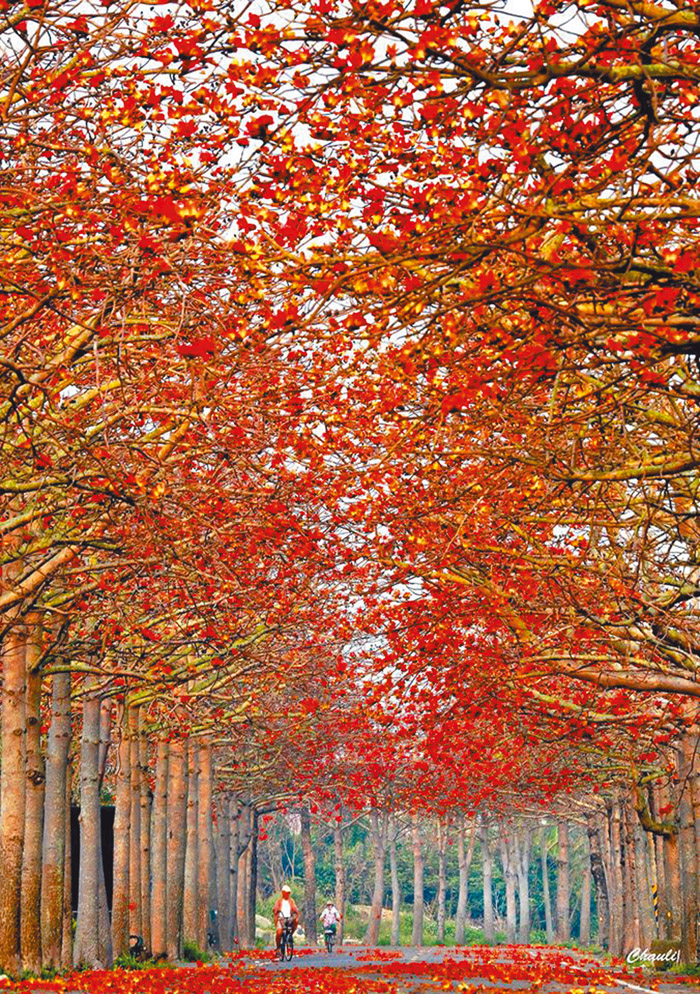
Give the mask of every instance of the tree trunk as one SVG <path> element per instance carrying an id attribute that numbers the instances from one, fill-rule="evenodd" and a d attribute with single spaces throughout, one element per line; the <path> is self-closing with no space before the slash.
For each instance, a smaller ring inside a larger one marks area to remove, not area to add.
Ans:
<path id="1" fill-rule="evenodd" d="M 663 836 L 655 834 L 652 838 L 651 848 L 652 884 L 655 888 L 654 913 L 656 937 L 663 938 L 666 934 L 666 929 L 668 917 L 667 912 L 665 871 L 664 866 L 664 841 Z M 660 795 L 658 786 L 653 786 L 650 792 L 651 804 L 655 818 L 659 819 Z"/>
<path id="2" fill-rule="evenodd" d="M 230 814 L 231 798 L 229 794 L 223 792 L 218 795 L 217 802 L 217 858 L 216 862 L 217 874 L 217 885 L 218 937 L 221 950 L 229 952 L 232 948 L 231 934 L 230 893 L 231 865 L 230 853 L 231 847 L 231 819 Z"/>
<path id="3" fill-rule="evenodd" d="M 699 754 L 700 748 L 700 739 L 696 731 L 692 768 L 692 772 L 690 776 L 690 792 L 694 826 L 695 838 L 696 880 L 696 904 L 700 913 L 700 758 Z M 698 913 L 696 921 L 696 947 L 700 948 L 700 914 Z"/>
<path id="4" fill-rule="evenodd" d="M 365 941 L 368 946 L 375 948 L 378 944 L 379 931 L 381 924 L 385 887 L 384 878 L 384 868 L 386 852 L 388 813 L 383 811 L 381 818 L 376 808 L 372 808 L 370 812 L 370 830 L 374 859 L 374 884 Z"/>
<path id="5" fill-rule="evenodd" d="M 210 929 L 207 940 L 211 942 L 211 948 L 220 953 L 222 949 L 219 923 L 220 909 L 218 891 L 218 843 L 214 815 L 213 804 L 210 818 L 211 848 L 210 884 L 209 893 Z"/>
<path id="6" fill-rule="evenodd" d="M 73 967 L 73 921 L 72 898 L 72 834 L 71 821 L 72 781 L 73 771 L 72 762 L 69 758 L 66 770 L 66 792 L 64 802 L 66 815 L 63 896 L 63 902 L 61 932 L 61 969 L 68 970 Z"/>
<path id="7" fill-rule="evenodd" d="M 240 948 L 248 948 L 249 926 L 249 862 L 253 820 L 251 807 L 247 802 L 240 806 L 239 823 L 238 863 L 237 886 L 237 925 Z"/>
<path id="8" fill-rule="evenodd" d="M 484 936 L 486 944 L 493 944 L 495 940 L 495 930 L 493 904 L 492 877 L 492 859 L 489 846 L 488 831 L 488 825 L 486 817 L 482 815 L 480 830 L 483 882 Z"/>
<path id="9" fill-rule="evenodd" d="M 117 713 L 118 743 L 115 804 L 113 870 L 112 930 L 115 957 L 127 954 L 129 950 L 129 932 L 130 870 L 129 866 L 131 803 L 131 748 L 128 731 L 128 719 L 126 706 L 119 703 Z"/>
<path id="10" fill-rule="evenodd" d="M 101 701 L 100 724 L 100 739 L 98 763 L 99 786 L 100 790 L 102 789 L 111 742 L 113 702 L 110 697 Z"/>
<path id="11" fill-rule="evenodd" d="M 543 899 L 545 918 L 546 938 L 548 944 L 552 944 L 555 939 L 549 881 L 549 873 L 547 847 L 548 843 L 548 830 L 547 826 L 542 826 L 540 833 L 540 848 L 541 866 Z"/>
<path id="12" fill-rule="evenodd" d="M 210 928 L 210 894 L 212 878 L 213 831 L 212 818 L 212 766 L 211 743 L 203 738 L 199 750 L 197 823 L 199 851 L 198 856 L 197 936 L 197 942 L 201 950 L 207 950 L 207 939 Z"/>
<path id="13" fill-rule="evenodd" d="M 589 946 L 591 941 L 591 867 L 590 860 L 586 854 L 582 875 L 581 896 L 579 927 L 579 940 L 582 946 Z"/>
<path id="14" fill-rule="evenodd" d="M 516 874 L 512 849 L 512 839 L 510 835 L 511 828 L 502 823 L 500 827 L 499 842 L 503 875 L 505 883 L 506 903 L 506 940 L 508 944 L 514 944 L 516 933 Z"/>
<path id="15" fill-rule="evenodd" d="M 240 948 L 247 949 L 249 944 L 248 940 L 249 932 L 248 921 L 249 907 L 248 896 L 249 874 L 249 856 L 250 836 L 247 835 L 247 845 L 239 857 L 237 902 L 238 910 L 238 931 Z M 250 812 L 246 807 L 244 816 L 248 819 Z"/>
<path id="16" fill-rule="evenodd" d="M 522 825 L 515 833 L 513 838 L 516 859 L 515 861 L 518 885 L 519 930 L 518 939 L 520 943 L 528 944 L 530 940 L 531 920 L 530 908 L 529 879 L 532 845 L 532 834 L 530 828 Z"/>
<path id="17" fill-rule="evenodd" d="M 608 914 L 608 895 L 602 857 L 600 849 L 600 842 L 597 815 L 591 811 L 587 816 L 587 832 L 589 844 L 589 860 L 592 879 L 595 886 L 598 923 L 597 941 L 600 946 L 606 947 L 609 933 Z"/>
<path id="18" fill-rule="evenodd" d="M 438 842 L 438 876 L 437 899 L 437 944 L 444 944 L 445 940 L 446 908 L 446 898 L 447 882 L 446 878 L 447 868 L 447 817 L 440 817 L 437 824 Z"/>
<path id="19" fill-rule="evenodd" d="M 198 833 L 198 799 L 199 746 L 193 739 L 188 742 L 188 762 L 186 828 L 186 850 L 184 876 L 183 941 L 194 943 L 197 941 L 198 913 L 197 905 L 198 887 L 199 838 Z"/>
<path id="20" fill-rule="evenodd" d="M 401 893 L 396 846 L 398 831 L 396 820 L 392 817 L 389 823 L 389 842 L 392 900 L 392 919 L 390 945 L 394 947 L 400 945 L 400 925 Z"/>
<path id="21" fill-rule="evenodd" d="M 130 706 L 128 715 L 130 750 L 130 771 L 131 775 L 130 790 L 129 875 L 129 928 L 131 934 L 143 937 L 143 925 L 141 891 L 141 779 L 139 736 L 139 706 Z"/>
<path id="22" fill-rule="evenodd" d="M 101 928 L 102 923 L 100 893 L 103 882 L 99 787 L 100 699 L 88 689 L 83 702 L 83 727 L 81 747 L 80 782 L 80 869 L 78 911 L 73 958 L 75 966 L 84 965 L 95 969 L 110 968 L 112 961 L 111 934 L 104 934 Z"/>
<path id="23" fill-rule="evenodd" d="M 471 825 L 468 849 L 465 845 L 465 821 L 464 816 L 460 814 L 458 824 L 458 834 L 457 839 L 458 847 L 459 886 L 458 901 L 455 922 L 455 939 L 456 945 L 464 945 L 468 908 L 468 886 L 469 872 L 473 856 L 476 836 L 476 824 Z"/>
<path id="24" fill-rule="evenodd" d="M 623 952 L 625 914 L 624 909 L 624 862 L 623 841 L 621 827 L 621 811 L 619 799 L 615 798 L 609 806 L 610 836 L 610 856 L 612 885 L 611 892 L 610 917 L 611 930 L 610 941 L 610 951 L 613 956 L 621 956 Z"/>
<path id="25" fill-rule="evenodd" d="M 344 856 L 342 816 L 342 807 L 339 811 L 339 819 L 335 824 L 333 832 L 334 842 L 335 904 L 342 916 L 338 926 L 338 934 L 337 939 L 338 945 L 342 945 L 344 937 L 344 929 L 346 894 L 346 876 Z"/>
<path id="26" fill-rule="evenodd" d="M 679 814 L 679 831 L 678 835 L 682 867 L 681 888 L 682 909 L 681 922 L 681 960 L 687 964 L 696 964 L 698 956 L 697 937 L 697 926 L 699 910 L 697 900 L 697 879 L 700 868 L 697 863 L 694 813 L 691 795 L 691 783 L 696 772 L 695 765 L 697 761 L 697 737 L 687 732 L 682 735 L 678 755 L 680 781 Z"/>
<path id="27" fill-rule="evenodd" d="M 303 855 L 304 877 L 303 921 L 307 940 L 312 946 L 316 946 L 317 940 L 316 897 L 315 862 L 311 836 L 311 824 L 309 807 L 305 804 L 301 809 L 301 839 Z"/>
<path id="28" fill-rule="evenodd" d="M 45 782 L 45 768 L 41 748 L 41 671 L 37 668 L 41 655 L 41 641 L 42 631 L 37 619 L 28 617 L 29 629 L 26 662 L 27 677 L 26 706 L 26 782 L 24 844 L 22 868 L 21 912 L 21 957 L 23 969 L 38 975 L 42 963 L 41 946 L 40 907 L 42 864 L 42 848 Z"/>
<path id="29" fill-rule="evenodd" d="M 631 806 L 625 802 L 622 806 L 622 825 L 624 833 L 624 847 L 625 861 L 623 882 L 624 892 L 624 908 L 625 914 L 623 948 L 624 950 L 641 947 L 640 934 L 639 909 L 636 881 L 635 851 L 633 833 L 633 825 L 631 815 Z"/>
<path id="30" fill-rule="evenodd" d="M 185 821 L 187 788 L 186 781 L 186 746 L 182 740 L 170 742 L 168 751 L 167 826 L 167 930 L 166 937 L 168 958 L 173 961 L 182 958 L 182 914 L 184 883 L 185 845 Z"/>
<path id="31" fill-rule="evenodd" d="M 423 946 L 424 905 L 424 864 L 421 841 L 420 824 L 418 814 L 416 813 L 411 816 L 412 824 L 412 840 L 414 871 L 413 920 L 411 946 Z"/>
<path id="32" fill-rule="evenodd" d="M 248 924 L 248 943 L 251 948 L 255 947 L 256 935 L 256 909 L 258 862 L 258 811 L 253 808 L 251 820 L 251 835 L 249 852 L 248 875 L 248 912 L 247 916 Z"/>
<path id="33" fill-rule="evenodd" d="M 25 721 L 26 675 L 25 654 L 26 632 L 23 626 L 15 624 L 2 639 L 2 709 L 0 739 L 0 753 L 2 757 L 2 775 L 0 779 L 0 972 L 14 974 L 19 973 L 21 881 L 25 820 Z"/>
<path id="34" fill-rule="evenodd" d="M 141 711 L 139 717 L 139 782 L 140 862 L 141 933 L 145 951 L 150 955 L 152 949 L 151 926 L 151 796 L 149 780 L 149 742 Z"/>
<path id="35" fill-rule="evenodd" d="M 154 799 L 153 806 L 153 832 L 151 853 L 152 857 L 151 929 L 151 948 L 154 959 L 167 956 L 167 841 L 168 781 L 169 747 L 166 738 L 160 738 L 157 744 Z"/>
<path id="36" fill-rule="evenodd" d="M 234 796 L 231 800 L 230 809 L 231 832 L 230 869 L 229 902 L 230 909 L 229 913 L 230 917 L 229 932 L 231 949 L 235 949 L 239 944 L 240 938 L 238 923 L 238 888 L 241 827 L 240 822 L 241 812 L 238 800 Z"/>
<path id="37" fill-rule="evenodd" d="M 71 732 L 71 678 L 69 673 L 57 673 L 52 678 L 52 690 L 51 721 L 48 734 L 46 765 L 45 808 L 43 839 L 41 893 L 41 936 L 43 965 L 58 970 L 61 966 L 64 871 L 66 855 L 66 840 L 69 829 L 70 810 L 66 800 Z"/>
<path id="38" fill-rule="evenodd" d="M 637 884 L 636 888 L 639 902 L 640 928 L 640 948 L 648 948 L 656 935 L 652 897 L 652 890 L 653 874 L 651 865 L 653 857 L 653 837 L 645 832 L 638 820 L 633 818 L 633 827 L 637 874 Z"/>
<path id="39" fill-rule="evenodd" d="M 560 943 L 568 941 L 570 937 L 569 909 L 570 893 L 569 835 L 568 826 L 566 819 L 560 819 L 558 823 L 557 881 L 556 894 L 557 922 L 557 939 Z"/>

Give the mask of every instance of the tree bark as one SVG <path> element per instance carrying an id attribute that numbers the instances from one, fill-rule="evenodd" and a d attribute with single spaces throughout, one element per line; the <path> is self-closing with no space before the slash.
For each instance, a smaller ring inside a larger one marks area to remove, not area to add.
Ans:
<path id="1" fill-rule="evenodd" d="M 557 940 L 564 943 L 570 939 L 569 906 L 570 894 L 569 832 L 566 819 L 560 819 L 558 823 L 557 879 L 556 896 L 557 920 Z"/>
<path id="2" fill-rule="evenodd" d="M 2 709 L 0 739 L 0 753 L 2 757 L 2 775 L 0 779 L 0 972 L 15 974 L 19 972 L 21 883 L 22 856 L 24 843 L 26 786 L 25 771 L 26 629 L 15 623 L 4 637 L 0 647 L 2 654 Z"/>
<path id="3" fill-rule="evenodd" d="M 698 956 L 697 935 L 697 926 L 699 911 L 697 900 L 697 879 L 700 868 L 697 863 L 694 811 L 691 796 L 691 784 L 696 772 L 694 767 L 697 762 L 697 737 L 687 732 L 682 735 L 678 752 L 680 791 L 678 810 L 679 816 L 679 831 L 678 836 L 682 866 L 681 889 L 682 908 L 681 923 L 681 958 L 684 963 L 696 964 Z"/>
<path id="4" fill-rule="evenodd" d="M 130 752 L 130 772 L 131 776 L 130 789 L 129 876 L 129 928 L 131 934 L 143 937 L 143 926 L 141 880 L 141 786 L 142 776 L 140 764 L 139 727 L 139 706 L 131 706 L 128 713 Z"/>
<path id="5" fill-rule="evenodd" d="M 374 861 L 374 880 L 373 891 L 365 940 L 366 944 L 371 947 L 377 947 L 382 915 L 385 888 L 384 875 L 387 835 L 388 815 L 386 811 L 382 813 L 381 818 L 377 809 L 373 807 L 370 811 L 370 834 L 372 842 Z"/>
<path id="6" fill-rule="evenodd" d="M 72 841 L 71 812 L 73 765 L 69 757 L 66 772 L 66 791 L 64 804 L 66 815 L 63 896 L 63 902 L 61 932 L 61 961 L 60 965 L 63 970 L 70 970 L 73 965 L 73 920 L 72 897 Z"/>
<path id="7" fill-rule="evenodd" d="M 256 935 L 256 907 L 258 864 L 258 811 L 253 808 L 251 819 L 251 835 L 249 852 L 248 875 L 248 943 L 251 948 L 255 947 Z"/>
<path id="8" fill-rule="evenodd" d="M 623 838 L 625 859 L 623 880 L 624 894 L 624 914 L 625 912 L 623 946 L 624 950 L 641 947 L 640 936 L 639 905 L 636 882 L 635 849 L 633 835 L 633 825 L 631 815 L 631 806 L 625 802 L 622 806 L 622 826 L 624 834 Z"/>
<path id="9" fill-rule="evenodd" d="M 139 711 L 139 793 L 140 853 L 140 882 L 141 932 L 145 952 L 150 955 L 152 949 L 151 926 L 151 794 L 149 780 L 149 742 L 142 711 Z"/>
<path id="10" fill-rule="evenodd" d="M 438 844 L 438 876 L 437 899 L 437 944 L 444 944 L 445 940 L 447 876 L 447 817 L 440 817 L 437 824 Z"/>
<path id="11" fill-rule="evenodd" d="M 239 945 L 240 937 L 238 922 L 238 888 L 241 827 L 240 822 L 241 812 L 238 800 L 235 796 L 231 799 L 230 810 L 231 832 L 230 869 L 229 901 L 230 913 L 230 943 L 233 950 Z"/>
<path id="12" fill-rule="evenodd" d="M 246 802 L 240 806 L 238 830 L 239 834 L 238 841 L 237 908 L 237 923 L 239 943 L 242 948 L 248 948 L 249 936 L 249 863 L 253 820 L 252 807 Z"/>
<path id="13" fill-rule="evenodd" d="M 469 873 L 474 851 L 476 835 L 476 824 L 471 825 L 469 844 L 467 848 L 465 834 L 465 821 L 464 816 L 460 814 L 458 824 L 458 833 L 457 837 L 458 849 L 459 887 L 457 908 L 455 922 L 455 939 L 456 945 L 464 945 L 467 918 L 468 914 L 468 887 Z"/>
<path id="14" fill-rule="evenodd" d="M 652 897 L 652 890 L 653 874 L 652 870 L 653 848 L 653 837 L 644 831 L 638 819 L 633 819 L 633 828 L 635 852 L 635 862 L 637 873 L 636 887 L 639 903 L 640 931 L 640 948 L 648 948 L 656 935 Z"/>
<path id="15" fill-rule="evenodd" d="M 513 840 L 516 859 L 515 863 L 518 883 L 519 928 L 518 939 L 520 943 L 528 944 L 530 940 L 531 920 L 529 886 L 529 877 L 532 847 L 532 833 L 528 826 L 522 825 L 515 832 Z"/>
<path id="16" fill-rule="evenodd" d="M 555 939 L 549 881 L 549 872 L 547 846 L 548 844 L 548 830 L 547 826 L 542 826 L 540 833 L 540 850 L 542 882 L 543 899 L 545 918 L 546 937 L 548 945 L 553 943 Z"/>
<path id="17" fill-rule="evenodd" d="M 401 892 L 396 845 L 398 832 L 396 820 L 392 817 L 389 823 L 389 841 L 390 863 L 392 898 L 392 917 L 390 945 L 394 947 L 400 945 L 400 926 Z"/>
<path id="18" fill-rule="evenodd" d="M 28 631 L 26 665 L 27 674 L 26 709 L 26 782 L 24 844 L 22 868 L 21 913 L 21 959 L 23 968 L 37 975 L 42 965 L 40 900 L 41 894 L 43 821 L 44 814 L 45 772 L 44 760 L 41 749 L 41 673 L 38 667 L 42 649 L 41 643 L 42 631 L 37 617 L 28 617 Z"/>
<path id="19" fill-rule="evenodd" d="M 488 825 L 486 817 L 482 816 L 480 828 L 480 836 L 482 863 L 483 889 L 484 926 L 484 936 L 486 944 L 493 944 L 495 940 L 495 929 L 493 905 L 492 874 L 492 859 L 489 846 L 488 831 Z"/>
<path id="20" fill-rule="evenodd" d="M 128 731 L 128 716 L 125 704 L 119 704 L 117 710 L 118 747 L 117 758 L 114 833 L 113 871 L 112 931 L 115 957 L 129 953 L 129 943 L 130 859 L 131 779 L 131 748 Z"/>
<path id="21" fill-rule="evenodd" d="M 587 814 L 587 832 L 589 844 L 590 864 L 592 879 L 595 886 L 597 915 L 597 944 L 603 947 L 607 946 L 609 937 L 609 913 L 607 885 L 600 846 L 600 838 L 598 824 L 598 815 L 592 811 Z"/>
<path id="22" fill-rule="evenodd" d="M 151 923 L 151 948 L 154 959 L 167 956 L 167 848 L 168 836 L 167 827 L 169 744 L 165 738 L 159 738 L 157 745 L 153 811 L 152 864 Z"/>
<path id="23" fill-rule="evenodd" d="M 100 791 L 102 789 L 111 742 L 112 722 L 113 702 L 110 697 L 101 701 L 100 724 L 100 738 L 98 764 L 99 784 Z"/>
<path id="24" fill-rule="evenodd" d="M 230 895 L 231 863 L 230 855 L 231 845 L 231 819 L 230 814 L 231 798 L 229 794 L 223 792 L 218 795 L 217 802 L 217 889 L 218 935 L 220 947 L 224 952 L 232 950 Z"/>
<path id="25" fill-rule="evenodd" d="M 656 888 L 656 901 L 654 907 L 655 930 L 658 938 L 665 937 L 668 917 L 667 912 L 665 871 L 664 864 L 664 836 L 653 834 L 651 847 L 652 881 Z M 660 792 L 658 786 L 653 786 L 650 792 L 651 802 L 654 813 L 654 817 L 658 818 Z"/>
<path id="26" fill-rule="evenodd" d="M 342 945 L 344 937 L 346 891 L 346 875 L 344 855 L 343 835 L 342 812 L 342 807 L 339 811 L 339 819 L 335 823 L 333 832 L 334 842 L 335 903 L 342 916 L 338 926 L 338 945 Z"/>
<path id="27" fill-rule="evenodd" d="M 591 939 L 591 864 L 589 856 L 587 852 L 584 858 L 584 863 L 582 875 L 581 898 L 579 924 L 579 941 L 584 946 L 590 945 Z"/>
<path id="28" fill-rule="evenodd" d="M 186 849 L 184 875 L 183 941 L 195 943 L 197 939 L 198 915 L 197 903 L 198 891 L 198 871 L 199 849 L 198 826 L 198 799 L 199 746 L 193 739 L 188 742 L 187 761 L 188 774 L 187 781 L 186 836 Z"/>
<path id="29" fill-rule="evenodd" d="M 70 814 L 69 801 L 66 800 L 71 732 L 71 678 L 69 673 L 57 673 L 52 678 L 51 720 L 48 735 L 46 765 L 45 808 L 42 855 L 41 904 L 41 940 L 43 965 L 59 970 L 61 964 L 64 871 Z"/>
<path id="30" fill-rule="evenodd" d="M 700 912 L 700 756 L 700 737 L 696 731 L 694 737 L 694 748 L 691 772 L 689 780 L 691 804 L 692 808 L 695 837 L 696 881 L 696 906 Z M 700 913 L 698 913 L 696 921 L 696 947 L 700 949 Z"/>
<path id="31" fill-rule="evenodd" d="M 95 969 L 110 968 L 112 961 L 111 933 L 104 934 L 101 928 L 100 888 L 103 883 L 99 787 L 100 700 L 97 695 L 88 690 L 83 702 L 83 728 L 81 746 L 80 785 L 80 869 L 78 911 L 73 958 L 75 966 L 84 965 Z"/>
<path id="32" fill-rule="evenodd" d="M 411 946 L 423 946 L 424 908 L 424 863 L 422 849 L 419 816 L 415 813 L 411 816 L 412 826 L 412 842 L 414 869 L 413 920 Z"/>
<path id="33" fill-rule="evenodd" d="M 184 881 L 185 847 L 185 820 L 187 787 L 186 782 L 186 747 L 184 741 L 176 740 L 169 743 L 168 760 L 167 847 L 167 929 L 166 938 L 168 959 L 174 961 L 182 957 L 182 916 Z"/>
<path id="34" fill-rule="evenodd" d="M 303 855 L 304 879 L 303 922 L 307 940 L 312 946 L 317 946 L 316 892 L 315 869 L 315 862 L 311 838 L 311 825 L 309 806 L 305 805 L 301 809 L 301 840 Z"/>
<path id="35" fill-rule="evenodd" d="M 249 925 L 248 920 L 249 907 L 248 896 L 249 872 L 249 852 L 250 838 L 248 838 L 246 847 L 239 857 L 238 882 L 238 895 L 237 899 L 238 909 L 238 930 L 240 947 L 244 949 L 248 948 Z M 247 817 L 249 812 L 245 811 Z"/>
<path id="36" fill-rule="evenodd" d="M 501 822 L 499 837 L 499 844 L 506 896 L 506 940 L 508 944 L 514 944 L 516 933 L 516 874 L 512 849 L 511 827 Z"/>
<path id="37" fill-rule="evenodd" d="M 199 750 L 199 764 L 197 782 L 198 794 L 197 811 L 198 856 L 197 867 L 198 872 L 197 891 L 197 942 L 200 949 L 207 950 L 207 939 L 210 928 L 210 894 L 212 882 L 213 831 L 212 819 L 212 766 L 211 743 L 206 739 L 202 739 Z"/>
<path id="38" fill-rule="evenodd" d="M 610 952 L 615 956 L 621 956 L 623 951 L 625 914 L 624 909 L 624 861 L 623 842 L 621 826 L 621 809 L 619 800 L 616 796 L 609 805 L 610 839 L 610 856 L 612 887 L 611 892 L 610 915 L 611 932 L 610 939 Z"/>

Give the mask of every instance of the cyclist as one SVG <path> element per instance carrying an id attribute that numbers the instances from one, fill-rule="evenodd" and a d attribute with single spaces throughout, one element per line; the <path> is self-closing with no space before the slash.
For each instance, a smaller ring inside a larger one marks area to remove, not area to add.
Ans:
<path id="1" fill-rule="evenodd" d="M 337 924 L 342 917 L 339 911 L 332 901 L 329 899 L 321 913 L 320 918 L 324 930 L 329 929 L 335 937 L 337 929 Z"/>
<path id="2" fill-rule="evenodd" d="M 292 932 L 294 932 L 298 926 L 299 912 L 295 903 L 291 896 L 291 891 L 289 885 L 284 885 L 281 890 L 281 896 L 277 900 L 273 909 L 273 913 L 276 930 L 276 948 L 279 951 L 284 922 L 287 919 L 291 919 Z"/>

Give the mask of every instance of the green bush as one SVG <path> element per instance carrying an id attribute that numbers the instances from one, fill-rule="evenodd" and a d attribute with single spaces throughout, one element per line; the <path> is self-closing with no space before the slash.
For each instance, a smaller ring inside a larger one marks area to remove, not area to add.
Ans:
<path id="1" fill-rule="evenodd" d="M 206 963 L 211 962 L 213 958 L 210 953 L 200 949 L 195 941 L 189 940 L 185 940 L 183 944 L 183 959 L 187 962 L 198 962 Z"/>
<path id="2" fill-rule="evenodd" d="M 151 958 L 143 959 L 138 958 L 129 953 L 124 953 L 117 957 L 114 962 L 114 967 L 124 970 L 144 970 L 156 967 L 161 968 L 172 968 L 172 964 L 164 960 L 155 960 Z"/>

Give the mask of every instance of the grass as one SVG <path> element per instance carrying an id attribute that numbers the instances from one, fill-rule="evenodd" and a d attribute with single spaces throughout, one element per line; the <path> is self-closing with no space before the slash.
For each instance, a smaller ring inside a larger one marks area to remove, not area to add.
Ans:
<path id="1" fill-rule="evenodd" d="M 116 958 L 114 962 L 114 967 L 123 970 L 145 970 L 153 968 L 173 968 L 173 964 L 168 961 L 161 959 L 156 960 L 152 958 L 143 959 L 136 957 L 129 953 L 124 953 Z"/>
<path id="2" fill-rule="evenodd" d="M 183 944 L 183 959 L 187 962 L 196 962 L 207 963 L 213 960 L 212 954 L 199 948 L 196 942 L 189 940 L 185 940 Z"/>

